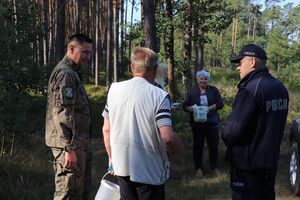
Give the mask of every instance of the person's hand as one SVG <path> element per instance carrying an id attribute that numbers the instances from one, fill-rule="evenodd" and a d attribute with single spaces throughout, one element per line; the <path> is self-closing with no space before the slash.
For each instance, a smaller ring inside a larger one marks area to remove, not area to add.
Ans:
<path id="1" fill-rule="evenodd" d="M 64 168 L 69 169 L 75 169 L 77 165 L 77 157 L 75 151 L 71 151 L 69 152 L 65 152 L 65 157 Z"/>
<path id="2" fill-rule="evenodd" d="M 107 170 L 111 175 L 114 175 L 114 171 L 113 166 L 111 159 L 109 159 L 109 164 Z"/>
<path id="3" fill-rule="evenodd" d="M 189 112 L 193 112 L 193 107 L 192 106 L 188 106 L 187 109 Z"/>

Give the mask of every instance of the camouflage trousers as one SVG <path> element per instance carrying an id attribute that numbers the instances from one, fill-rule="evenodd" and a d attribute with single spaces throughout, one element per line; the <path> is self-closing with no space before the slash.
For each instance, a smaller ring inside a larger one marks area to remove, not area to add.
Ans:
<path id="1" fill-rule="evenodd" d="M 77 167 L 71 170 L 63 167 L 64 161 L 65 151 L 61 149 L 52 148 L 52 152 L 54 157 L 54 162 L 53 162 L 55 177 L 55 187 L 54 200 L 88 200 L 89 191 L 91 184 L 91 168 L 92 154 L 90 148 L 83 149 L 85 148 L 75 150 L 77 158 Z"/>

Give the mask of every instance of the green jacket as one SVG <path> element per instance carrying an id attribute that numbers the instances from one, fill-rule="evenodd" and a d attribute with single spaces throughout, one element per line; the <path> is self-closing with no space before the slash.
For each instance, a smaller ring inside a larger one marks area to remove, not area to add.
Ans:
<path id="1" fill-rule="evenodd" d="M 91 118 L 89 104 L 87 95 L 78 73 L 77 69 L 78 67 L 69 57 L 65 56 L 53 70 L 48 83 L 48 95 L 45 134 L 46 146 L 65 149 L 67 151 L 73 150 L 77 148 L 85 147 L 90 144 L 90 128 Z"/>

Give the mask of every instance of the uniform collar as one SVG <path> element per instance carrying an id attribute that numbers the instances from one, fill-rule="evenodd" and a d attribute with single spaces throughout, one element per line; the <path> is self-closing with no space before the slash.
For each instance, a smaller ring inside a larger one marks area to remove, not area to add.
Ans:
<path id="1" fill-rule="evenodd" d="M 250 81 L 261 77 L 270 75 L 269 73 L 269 69 L 267 67 L 263 67 L 265 68 L 256 69 L 251 72 L 242 79 L 240 81 L 237 86 L 237 88 L 239 88 L 247 85 Z"/>
<path id="2" fill-rule="evenodd" d="M 68 66 L 70 66 L 73 70 L 77 71 L 78 69 L 78 65 L 70 58 L 66 55 L 65 54 L 64 59 Z"/>

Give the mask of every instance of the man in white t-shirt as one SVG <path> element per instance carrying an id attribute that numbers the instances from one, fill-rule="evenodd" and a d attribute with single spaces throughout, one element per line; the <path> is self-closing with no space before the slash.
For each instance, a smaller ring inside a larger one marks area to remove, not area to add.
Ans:
<path id="1" fill-rule="evenodd" d="M 102 114 L 104 118 L 103 131 L 104 141 L 109 160 L 109 167 L 117 177 L 119 182 L 121 199 L 165 200 L 164 182 L 169 178 L 169 164 L 168 155 L 175 156 L 183 151 L 183 146 L 178 136 L 174 133 L 172 128 L 170 99 L 168 93 L 153 85 L 155 79 L 158 66 L 158 57 L 156 53 L 147 48 L 140 47 L 133 50 L 131 57 L 131 68 L 134 76 L 132 79 L 112 84 L 109 91 L 105 108 Z"/>

